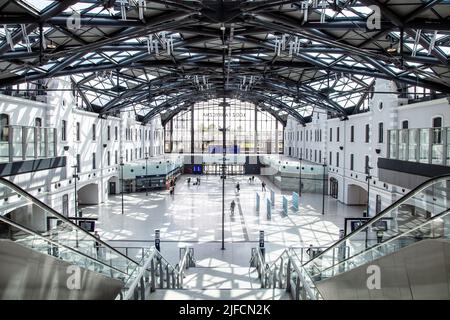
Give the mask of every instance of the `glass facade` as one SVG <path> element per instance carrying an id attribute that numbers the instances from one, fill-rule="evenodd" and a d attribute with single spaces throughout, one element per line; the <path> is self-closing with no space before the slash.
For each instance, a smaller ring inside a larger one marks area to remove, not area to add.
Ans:
<path id="1" fill-rule="evenodd" d="M 28 160 L 40 158 L 56 157 L 56 128 L 35 127 L 31 127 L 12 125 L 8 126 L 0 126 L 0 163 Z"/>
<path id="2" fill-rule="evenodd" d="M 401 129 L 389 130 L 389 153 L 388 157 L 392 159 L 442 165 L 450 165 L 450 128 L 421 128 L 419 129 Z"/>
<path id="3" fill-rule="evenodd" d="M 165 153 L 222 153 L 223 139 L 222 127 L 223 123 L 223 107 L 219 105 L 222 100 L 212 100 L 196 103 L 187 110 L 181 111 L 165 124 Z M 244 153 L 277 154 L 283 152 L 283 124 L 267 111 L 262 111 L 253 104 L 236 100 L 227 100 L 230 105 L 226 107 L 226 153 Z"/>

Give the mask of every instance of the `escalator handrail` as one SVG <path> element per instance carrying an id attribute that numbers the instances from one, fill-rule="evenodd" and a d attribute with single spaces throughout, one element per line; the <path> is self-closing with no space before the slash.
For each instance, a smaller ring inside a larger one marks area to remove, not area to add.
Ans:
<path id="1" fill-rule="evenodd" d="M 431 219 L 430 219 L 415 227 L 408 230 L 408 231 L 400 233 L 393 237 L 388 239 L 388 240 L 377 244 L 377 245 L 371 247 L 352 256 L 342 260 L 335 264 L 328 267 L 319 271 L 322 273 L 325 272 L 339 265 L 350 261 L 356 258 L 361 255 L 365 254 L 368 252 L 374 251 L 381 247 L 406 235 L 421 228 L 426 224 L 434 221 L 434 220 L 446 215 L 450 212 L 450 208 L 449 208 L 437 214 Z"/>
<path id="2" fill-rule="evenodd" d="M 52 244 L 56 247 L 62 247 L 72 252 L 74 252 L 85 257 L 86 258 L 116 271 L 120 273 L 128 276 L 129 274 L 108 264 L 82 252 L 60 243 L 54 241 L 26 227 L 4 218 L 0 215 L 0 220 L 7 224 L 11 225 L 18 229 L 37 237 L 48 243 Z M 8 240 L 18 244 L 22 245 L 20 241 L 16 241 L 9 239 L 3 239 Z"/>
<path id="3" fill-rule="evenodd" d="M 378 214 L 367 221 L 355 230 L 350 233 L 339 240 L 322 252 L 312 259 L 308 261 L 305 265 L 311 263 L 315 260 L 320 258 L 326 253 L 333 249 L 333 248 L 338 247 L 347 241 L 351 237 L 365 228 L 369 225 L 383 218 L 385 214 L 414 196 L 417 192 L 430 186 L 439 180 L 446 179 L 450 179 L 450 174 L 445 174 L 438 176 L 434 177 L 422 183 L 413 189 L 406 195 L 402 197 L 389 206 L 383 210 Z"/>
<path id="4" fill-rule="evenodd" d="M 102 240 L 96 237 L 90 233 L 81 228 L 76 224 L 69 219 L 59 213 L 55 210 L 32 195 L 20 187 L 8 180 L 0 176 L 0 185 L 5 185 L 15 191 L 22 196 L 29 199 L 32 203 L 36 205 L 45 211 L 49 211 L 60 219 L 72 226 L 80 232 L 86 235 L 96 242 L 107 248 L 118 255 L 138 265 L 140 264 L 129 257 L 123 254 Z"/>

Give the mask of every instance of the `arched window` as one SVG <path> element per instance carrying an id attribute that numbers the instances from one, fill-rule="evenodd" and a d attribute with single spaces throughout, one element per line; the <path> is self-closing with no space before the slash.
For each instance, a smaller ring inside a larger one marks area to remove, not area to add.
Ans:
<path id="1" fill-rule="evenodd" d="M 0 141 L 7 142 L 9 139 L 9 115 L 7 114 L 0 114 Z"/>
<path id="2" fill-rule="evenodd" d="M 436 129 L 433 130 L 433 144 L 441 144 L 442 142 L 442 129 L 440 129 L 442 126 L 442 118 L 441 116 L 437 116 L 432 119 L 432 127 Z"/>
<path id="3" fill-rule="evenodd" d="M 432 124 L 433 128 L 438 128 L 442 127 L 442 117 L 440 116 L 436 117 L 435 116 L 432 120 Z"/>
<path id="4" fill-rule="evenodd" d="M 408 129 L 409 128 L 409 124 L 408 120 L 404 120 L 403 122 L 402 120 L 402 129 Z"/>
<path id="5" fill-rule="evenodd" d="M 42 127 L 42 119 L 38 117 L 36 118 L 35 119 L 35 126 L 38 127 Z"/>

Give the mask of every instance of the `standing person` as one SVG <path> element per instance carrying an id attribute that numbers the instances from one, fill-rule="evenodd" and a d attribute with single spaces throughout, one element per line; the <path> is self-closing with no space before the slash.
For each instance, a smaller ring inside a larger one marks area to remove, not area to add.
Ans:
<path id="1" fill-rule="evenodd" d="M 266 189 L 266 185 L 264 181 L 262 183 L 262 191 L 264 191 L 265 193 Z"/>
<path id="2" fill-rule="evenodd" d="M 190 185 L 191 180 L 190 176 L 187 180 L 188 186 Z"/>
<path id="3" fill-rule="evenodd" d="M 238 194 L 240 191 L 240 186 L 239 181 L 236 185 L 236 188 Z"/>
<path id="4" fill-rule="evenodd" d="M 99 256 L 100 246 L 100 242 L 96 241 L 95 240 L 94 247 L 96 250 L 97 259 Z M 98 230 L 95 230 L 94 235 L 95 238 L 100 239 L 100 234 L 99 236 Z"/>
<path id="5" fill-rule="evenodd" d="M 197 184 L 200 185 L 200 179 L 201 178 L 197 177 Z"/>
<path id="6" fill-rule="evenodd" d="M 233 199 L 230 205 L 230 210 L 231 214 L 229 215 L 233 216 L 234 214 L 235 205 L 235 201 Z"/>
<path id="7" fill-rule="evenodd" d="M 255 178 L 256 177 L 252 176 L 252 182 L 254 182 Z"/>

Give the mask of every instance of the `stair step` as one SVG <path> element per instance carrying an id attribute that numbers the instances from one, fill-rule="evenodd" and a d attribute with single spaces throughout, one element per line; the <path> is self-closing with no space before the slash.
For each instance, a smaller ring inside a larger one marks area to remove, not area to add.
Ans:
<path id="1" fill-rule="evenodd" d="M 260 281 L 258 278 L 257 273 L 247 267 L 220 267 L 216 268 L 189 268 L 183 281 L 183 288 L 186 289 L 253 289 L 260 288 Z"/>
<path id="2" fill-rule="evenodd" d="M 285 289 L 233 289 L 229 290 L 209 289 L 158 289 L 149 296 L 149 300 L 290 300 L 290 296 Z"/>

